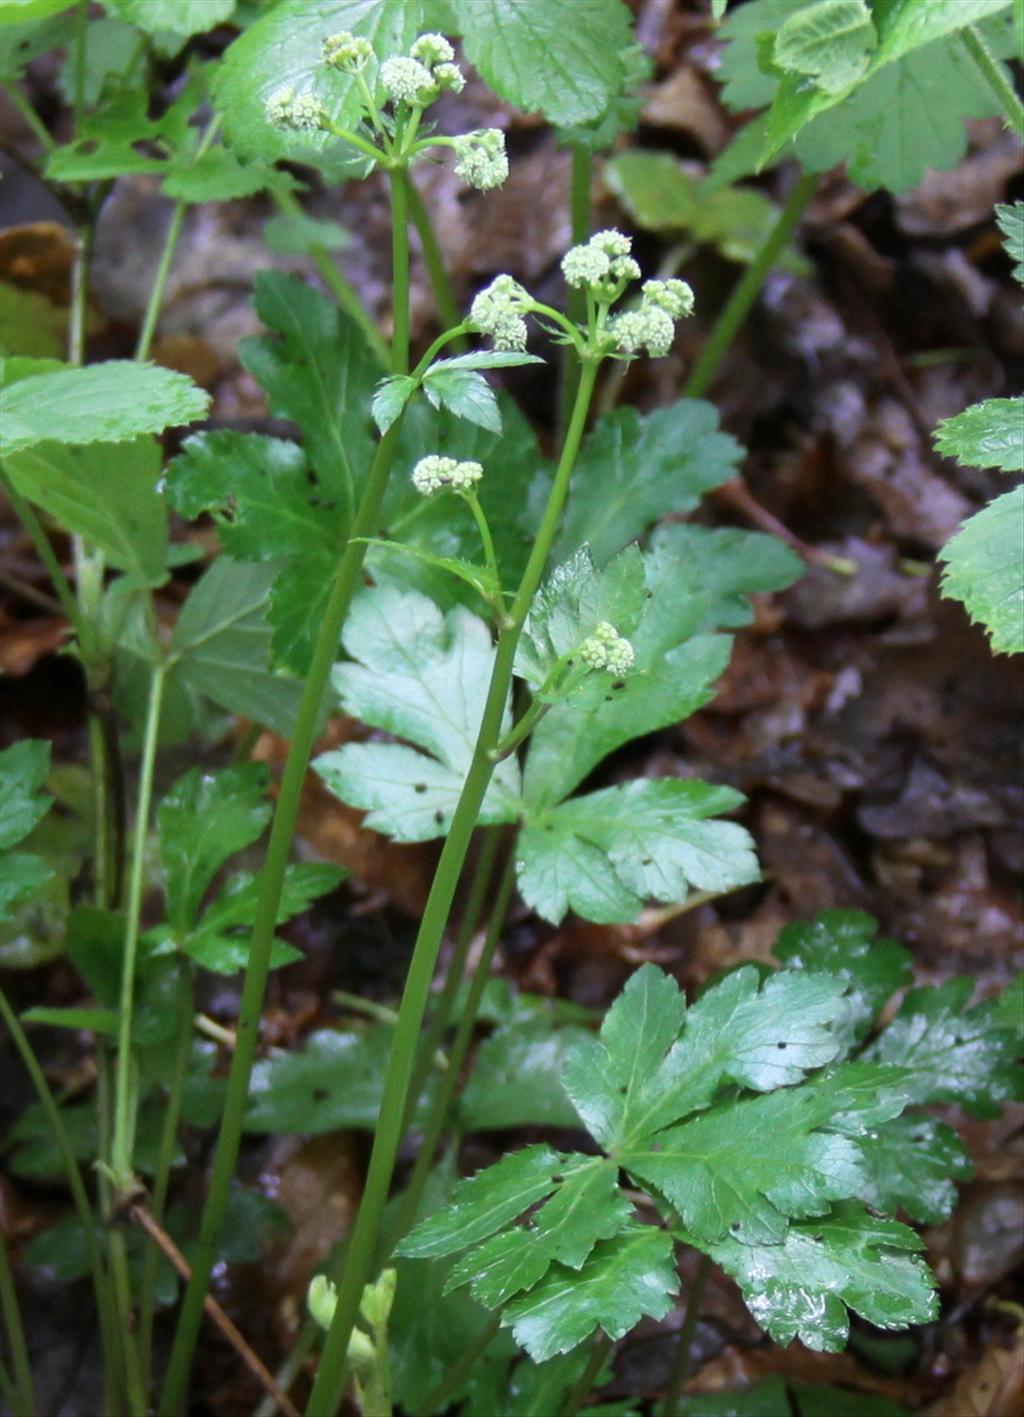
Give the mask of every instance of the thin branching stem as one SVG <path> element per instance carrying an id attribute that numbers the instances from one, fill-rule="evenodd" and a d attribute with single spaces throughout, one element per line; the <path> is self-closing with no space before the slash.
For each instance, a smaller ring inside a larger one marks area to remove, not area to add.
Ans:
<path id="1" fill-rule="evenodd" d="M 676 1417 L 689 1370 L 692 1345 L 711 1265 L 710 1257 L 702 1254 L 688 1295 L 686 1312 L 680 1333 L 672 1370 L 659 1417 Z"/>
<path id="2" fill-rule="evenodd" d="M 36 1410 L 31 1368 L 20 1306 L 15 1285 L 6 1236 L 0 1234 L 0 1307 L 3 1311 L 13 1374 L 11 1382 L 12 1394 L 8 1399 L 17 1417 L 32 1417 Z"/>

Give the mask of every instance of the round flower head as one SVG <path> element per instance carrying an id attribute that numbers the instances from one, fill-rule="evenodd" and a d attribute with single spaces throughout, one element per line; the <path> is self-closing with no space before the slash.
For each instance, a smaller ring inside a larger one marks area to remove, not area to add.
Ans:
<path id="1" fill-rule="evenodd" d="M 694 295 L 691 287 L 684 281 L 677 279 L 649 280 L 642 287 L 645 305 L 653 305 L 663 310 L 674 319 L 679 319 L 692 314 Z"/>
<path id="2" fill-rule="evenodd" d="M 629 355 L 638 353 L 645 349 L 653 357 L 662 357 L 668 353 L 673 342 L 675 329 L 672 317 L 659 306 L 644 304 L 640 309 L 623 313 L 610 322 L 609 330 L 615 336 L 618 352 Z"/>
<path id="3" fill-rule="evenodd" d="M 437 491 L 449 488 L 456 491 L 468 491 L 483 477 L 483 469 L 480 463 L 473 461 L 459 461 L 450 457 L 434 454 L 420 459 L 414 467 L 411 479 L 415 488 L 421 495 L 428 496 Z"/>
<path id="4" fill-rule="evenodd" d="M 266 101 L 265 108 L 266 117 L 273 126 L 284 129 L 313 132 L 322 130 L 325 125 L 325 111 L 321 102 L 311 93 L 296 94 L 293 88 L 287 87 L 277 91 Z"/>
<path id="5" fill-rule="evenodd" d="M 456 136 L 452 141 L 457 158 L 454 172 L 470 186 L 480 190 L 487 190 L 501 185 L 508 176 L 509 166 L 505 149 L 504 134 L 498 129 L 490 128 L 475 131 L 465 135 Z"/>
<path id="6" fill-rule="evenodd" d="M 353 74 L 362 71 L 374 56 L 373 46 L 363 37 L 358 37 L 347 31 L 343 31 L 327 38 L 323 41 L 322 54 L 323 62 L 329 67 Z"/>
<path id="7" fill-rule="evenodd" d="M 567 284 L 573 287 L 588 287 L 598 296 L 610 301 L 618 297 L 623 283 L 640 277 L 640 267 L 630 255 L 631 239 L 617 230 L 605 230 L 597 233 L 584 244 L 572 248 L 563 259 L 562 268 Z"/>
<path id="8" fill-rule="evenodd" d="M 580 659 L 591 668 L 605 670 L 615 675 L 624 675 L 632 668 L 635 661 L 635 652 L 629 640 L 619 635 L 614 626 L 607 622 L 600 622 L 592 633 L 580 646 L 578 652 Z"/>
<path id="9" fill-rule="evenodd" d="M 433 77 L 436 88 L 441 92 L 460 93 L 465 86 L 465 78 L 460 68 L 455 63 L 442 63 L 433 68 Z"/>
<path id="10" fill-rule="evenodd" d="M 428 33 L 417 38 L 410 51 L 411 58 L 432 69 L 439 64 L 450 63 L 454 58 L 454 51 L 450 43 L 444 36 L 434 33 Z"/>
<path id="11" fill-rule="evenodd" d="M 590 244 L 611 258 L 628 256 L 632 248 L 632 239 L 616 229 L 605 229 L 594 234 L 590 239 Z"/>
<path id="12" fill-rule="evenodd" d="M 561 266 L 567 284 L 575 288 L 595 284 L 610 273 L 611 263 L 608 255 L 588 242 L 571 248 L 562 259 Z"/>
<path id="13" fill-rule="evenodd" d="M 381 65 L 380 78 L 383 87 L 395 102 L 403 101 L 411 105 L 425 105 L 436 93 L 436 87 L 430 71 L 414 57 L 391 57 Z"/>
<path id="14" fill-rule="evenodd" d="M 523 313 L 533 308 L 533 302 L 527 291 L 508 274 L 497 276 L 488 287 L 478 293 L 471 305 L 470 322 L 476 330 L 491 337 L 496 349 L 520 351 L 526 348 L 528 330 Z"/>

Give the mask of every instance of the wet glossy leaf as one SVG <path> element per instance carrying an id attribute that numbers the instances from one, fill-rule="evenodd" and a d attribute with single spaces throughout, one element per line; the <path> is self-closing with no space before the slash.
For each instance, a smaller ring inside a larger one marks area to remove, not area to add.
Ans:
<path id="1" fill-rule="evenodd" d="M 1021 542 L 1021 527 L 1024 522 L 1024 486 L 996 498 L 969 519 L 939 553 L 946 566 L 941 580 L 943 594 L 962 601 L 971 619 L 982 624 L 990 635 L 993 650 L 998 653 L 1016 654 L 1024 652 L 1024 549 Z"/>
<path id="2" fill-rule="evenodd" d="M 955 1182 L 970 1179 L 973 1169 L 961 1140 L 952 1129 L 930 1117 L 910 1114 L 881 1124 L 862 1144 L 866 1184 L 860 1197 L 876 1211 L 893 1213 L 901 1209 L 914 1220 L 924 1223 L 939 1223 L 952 1213 L 957 1197 Z"/>
<path id="3" fill-rule="evenodd" d="M 1012 399 L 989 399 L 973 406 L 939 424 L 935 436 L 936 449 L 944 456 L 954 458 L 965 467 L 994 467 L 1007 472 L 1024 471 L 1024 396 Z"/>
<path id="4" fill-rule="evenodd" d="M 45 781 L 50 769 L 50 745 L 42 741 L 26 739 L 0 751 L 0 921 L 9 920 L 15 907 L 34 896 L 53 876 L 53 870 L 39 855 L 10 849 L 23 841 L 49 810 L 53 798 L 39 790 Z"/>

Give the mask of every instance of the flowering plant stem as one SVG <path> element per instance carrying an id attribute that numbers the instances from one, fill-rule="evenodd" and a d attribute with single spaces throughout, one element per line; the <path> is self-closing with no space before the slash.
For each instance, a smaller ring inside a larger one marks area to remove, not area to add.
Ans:
<path id="1" fill-rule="evenodd" d="M 419 1037 L 439 950 L 466 855 L 495 765 L 490 755 L 499 738 L 520 634 L 549 557 L 561 519 L 594 388 L 599 361 L 588 359 L 583 365 L 573 412 L 544 515 L 505 628 L 499 636 L 489 688 L 473 757 L 453 818 L 427 901 L 406 980 L 384 1082 L 380 1113 L 362 1200 L 339 1282 L 336 1308 L 306 1412 L 320 1417 L 332 1417 L 340 1403 L 348 1346 L 364 1289 L 376 1262 L 381 1221 L 404 1128 L 405 1113 L 416 1059 Z"/>
<path id="2" fill-rule="evenodd" d="M 706 393 L 761 289 L 765 279 L 806 209 L 816 189 L 818 178 L 816 173 L 804 173 L 795 184 L 780 212 L 779 217 L 734 289 L 711 333 L 684 389 L 684 395 L 689 398 L 700 398 Z"/>
<path id="3" fill-rule="evenodd" d="M 234 1052 L 228 1076 L 223 1114 L 190 1278 L 182 1306 L 159 1409 L 161 1417 L 172 1417 L 181 1410 L 209 1281 L 226 1212 L 243 1129 L 245 1105 L 257 1046 L 275 926 L 304 782 L 329 675 L 337 655 L 342 626 L 361 579 L 367 537 L 374 530 L 394 459 L 402 422 L 399 417 L 380 441 L 323 616 L 282 777 L 261 878 L 261 887 L 241 996 Z M 391 176 L 393 240 L 394 335 L 391 352 L 391 373 L 404 373 L 408 366 L 408 333 L 409 275 L 407 213 L 407 176 L 403 170 L 393 170 Z"/>

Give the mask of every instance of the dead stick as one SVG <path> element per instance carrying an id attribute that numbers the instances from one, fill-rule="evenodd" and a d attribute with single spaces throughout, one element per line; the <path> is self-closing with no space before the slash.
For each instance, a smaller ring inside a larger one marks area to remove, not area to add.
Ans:
<path id="1" fill-rule="evenodd" d="M 205 1310 L 225 1338 L 266 1391 L 288 1417 L 301 1417 L 300 1413 L 250 1346 L 236 1326 L 213 1297 L 207 1295 L 204 1302 Z M 130 1215 L 146 1232 L 159 1248 L 186 1284 L 191 1278 L 190 1266 L 182 1253 L 169 1236 L 146 1209 L 137 1204 L 130 1207 Z"/>

